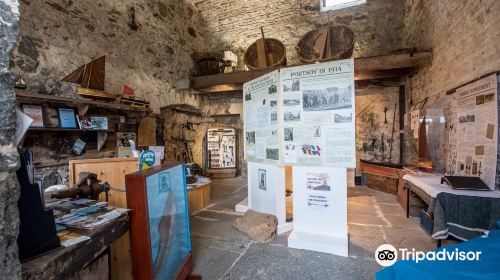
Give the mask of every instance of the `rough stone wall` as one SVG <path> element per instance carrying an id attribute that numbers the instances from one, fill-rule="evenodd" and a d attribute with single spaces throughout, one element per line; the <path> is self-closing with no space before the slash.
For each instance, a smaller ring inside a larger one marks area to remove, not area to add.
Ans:
<path id="1" fill-rule="evenodd" d="M 410 101 L 417 102 L 428 96 L 426 108 L 448 108 L 446 115 L 446 129 L 442 136 L 441 144 L 442 148 L 436 159 L 438 165 L 445 166 L 448 172 L 453 172 L 452 165 L 446 167 L 448 163 L 452 163 L 456 155 L 454 123 L 457 109 L 453 105 L 454 95 L 446 96 L 446 91 L 493 71 L 500 70 L 500 32 L 500 16 L 500 1 L 494 0 L 477 1 L 473 0 L 445 1 L 417 0 L 407 0 L 404 36 L 404 44 L 408 47 L 416 46 L 421 49 L 433 48 L 433 61 L 431 66 L 421 68 L 417 74 L 407 80 L 407 94 L 406 99 L 409 105 Z M 415 158 L 414 149 L 406 149 L 405 159 Z"/>
<path id="2" fill-rule="evenodd" d="M 243 131 L 242 114 L 242 103 L 241 99 L 235 100 L 207 100 L 205 105 L 200 108 L 181 106 L 170 106 L 162 109 L 161 117 L 165 120 L 164 126 L 165 130 L 164 138 L 165 140 L 166 154 L 165 156 L 167 160 L 183 160 L 184 143 L 178 140 L 184 138 L 188 141 L 188 145 L 193 157 L 193 162 L 199 164 L 201 168 L 205 169 L 206 157 L 206 151 L 205 140 L 207 130 L 211 128 L 232 128 L 236 129 L 238 141 L 238 153 L 237 172 L 245 174 L 246 167 L 246 162 L 244 161 L 242 129 Z M 188 123 L 196 125 L 196 129 L 187 129 Z M 199 114 L 186 113 L 186 111 L 193 111 Z"/>
<path id="3" fill-rule="evenodd" d="M 0 0 L 0 118 L 2 121 L 0 128 L 0 279 L 19 279 L 21 267 L 18 258 L 17 237 L 19 229 L 19 215 L 17 206 L 17 202 L 19 195 L 19 186 L 15 172 L 19 165 L 19 159 L 17 151 L 14 145 L 15 127 L 15 97 L 13 89 L 13 78 L 8 68 L 10 61 L 11 53 L 19 33 L 19 4 L 17 0 Z"/>
<path id="4" fill-rule="evenodd" d="M 399 163 L 400 144 L 399 129 L 399 87 L 380 87 L 378 88 L 367 88 L 356 91 L 356 143 L 358 168 L 360 159 L 395 164 Z M 392 141 L 392 152 L 390 150 L 390 144 Z M 394 122 L 394 133 L 392 133 L 393 127 Z"/>
<path id="5" fill-rule="evenodd" d="M 383 54 L 402 47 L 402 37 L 405 9 L 404 0 L 368 0 L 367 4 L 335 11 L 328 13 L 319 11 L 320 0 L 188 0 L 194 3 L 196 8 L 206 23 L 207 33 L 214 35 L 208 41 L 211 50 L 216 51 L 230 49 L 241 57 L 247 48 L 261 36 L 260 27 L 264 27 L 266 37 L 275 38 L 284 43 L 287 49 L 288 65 L 299 63 L 295 47 L 303 35 L 317 26 L 330 21 L 337 25 L 346 25 L 354 31 L 356 38 L 354 57 Z M 218 38 L 214 42 L 213 38 Z"/>
<path id="6" fill-rule="evenodd" d="M 138 97 L 143 97 L 150 102 L 153 110 L 159 114 L 159 108 L 172 104 L 189 104 L 198 106 L 199 98 L 184 91 L 178 91 L 173 88 L 174 82 L 179 79 L 188 78 L 192 63 L 190 56 L 194 50 L 204 50 L 206 33 L 199 30 L 204 23 L 191 6 L 184 1 L 111 0 L 105 1 L 82 0 L 78 1 L 64 0 L 49 0 L 45 1 L 23 0 L 21 4 L 21 20 L 20 27 L 21 35 L 14 53 L 13 72 L 24 77 L 29 87 L 41 93 L 59 95 L 74 96 L 72 86 L 58 82 L 78 67 L 88 62 L 94 57 L 107 56 L 105 89 L 110 92 L 121 93 L 124 84 L 134 88 Z M 131 9 L 135 10 L 135 22 L 138 26 L 136 31 L 131 26 Z"/>

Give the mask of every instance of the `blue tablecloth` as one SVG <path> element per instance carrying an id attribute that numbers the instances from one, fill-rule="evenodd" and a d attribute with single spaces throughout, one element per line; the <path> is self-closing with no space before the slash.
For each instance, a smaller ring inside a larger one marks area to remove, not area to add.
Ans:
<path id="1" fill-rule="evenodd" d="M 417 280 L 434 279 L 500 279 L 500 229 L 489 232 L 488 237 L 478 237 L 462 243 L 452 246 L 444 246 L 434 251 L 438 252 L 445 248 L 448 252 L 453 251 L 457 248 L 462 251 L 481 251 L 480 261 L 421 261 L 417 263 L 414 261 L 398 261 L 393 265 L 378 272 L 376 275 L 376 280 L 403 279 L 413 279 Z"/>

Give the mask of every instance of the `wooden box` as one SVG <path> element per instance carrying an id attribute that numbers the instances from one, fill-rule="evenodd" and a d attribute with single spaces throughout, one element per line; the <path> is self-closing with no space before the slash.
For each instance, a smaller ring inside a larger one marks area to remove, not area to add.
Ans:
<path id="1" fill-rule="evenodd" d="M 131 210 L 130 217 L 130 231 L 133 272 L 135 279 L 147 280 L 156 279 L 185 279 L 191 268 L 191 251 L 185 171 L 184 165 L 177 162 L 171 161 L 160 166 L 149 169 L 143 172 L 137 172 L 126 176 L 127 203 Z"/>
<path id="2" fill-rule="evenodd" d="M 189 212 L 191 215 L 195 212 L 199 210 L 204 208 L 209 205 L 211 196 L 211 183 L 210 181 L 197 185 L 194 187 L 187 190 L 188 200 L 188 204 Z"/>

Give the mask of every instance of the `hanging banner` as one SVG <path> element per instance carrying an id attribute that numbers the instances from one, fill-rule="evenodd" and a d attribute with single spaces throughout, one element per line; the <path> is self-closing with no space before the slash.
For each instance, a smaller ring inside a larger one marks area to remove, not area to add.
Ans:
<path id="1" fill-rule="evenodd" d="M 497 76 L 494 74 L 483 79 L 458 89 L 455 93 L 457 104 L 457 158 L 456 175 L 479 176 L 491 189 L 495 189 L 495 184 L 497 160 L 498 127 L 497 84 Z"/>
<path id="2" fill-rule="evenodd" d="M 278 92 L 279 77 L 278 70 L 244 84 L 243 88 L 244 102 L 244 121 L 245 147 L 245 157 L 248 162 L 252 162 L 276 164 L 280 164 L 280 144 L 278 112 L 278 106 L 279 90 Z"/>
<path id="3" fill-rule="evenodd" d="M 282 113 L 280 117 L 283 121 L 283 143 L 284 163 L 291 165 L 316 165 L 354 168 L 356 164 L 355 147 L 355 115 L 354 59 L 287 68 L 280 70 L 283 93 L 280 97 L 280 103 L 283 107 Z"/>

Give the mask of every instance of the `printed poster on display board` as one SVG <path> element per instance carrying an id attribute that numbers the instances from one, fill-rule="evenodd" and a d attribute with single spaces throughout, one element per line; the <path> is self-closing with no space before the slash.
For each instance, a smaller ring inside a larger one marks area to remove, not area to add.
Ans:
<path id="1" fill-rule="evenodd" d="M 280 140 L 278 111 L 279 89 L 279 71 L 275 71 L 244 84 L 243 88 L 244 102 L 244 113 L 245 157 L 248 162 L 253 162 L 275 164 L 280 164 Z"/>
<path id="2" fill-rule="evenodd" d="M 280 74 L 283 93 L 279 102 L 283 109 L 280 117 L 283 121 L 283 145 L 284 163 L 288 165 L 316 165 L 354 168 L 356 164 L 355 147 L 355 112 L 354 59 L 345 60 L 281 69 Z"/>
<path id="3" fill-rule="evenodd" d="M 220 168 L 236 168 L 236 157 L 237 153 L 236 148 L 236 134 L 235 129 L 226 128 L 222 129 L 215 128 L 217 129 L 207 129 L 207 148 L 208 154 L 209 168 L 217 169 Z"/>
<path id="4" fill-rule="evenodd" d="M 456 90 L 455 94 L 457 105 L 457 158 L 456 175 L 479 176 L 491 189 L 495 189 L 495 184 L 497 160 L 498 127 L 497 94 L 498 87 L 496 73 L 483 79 L 465 86 Z"/>

